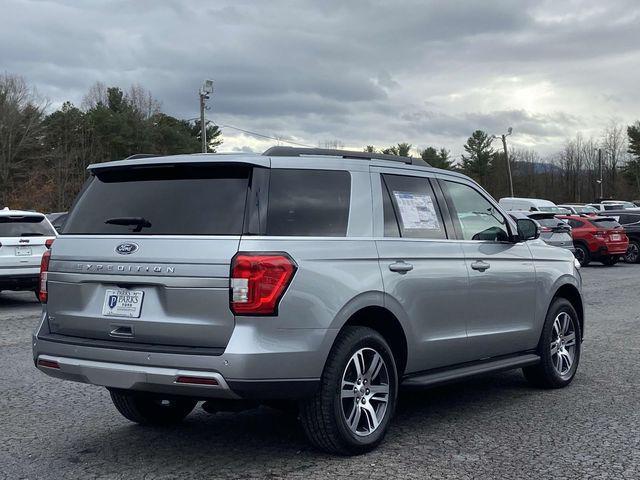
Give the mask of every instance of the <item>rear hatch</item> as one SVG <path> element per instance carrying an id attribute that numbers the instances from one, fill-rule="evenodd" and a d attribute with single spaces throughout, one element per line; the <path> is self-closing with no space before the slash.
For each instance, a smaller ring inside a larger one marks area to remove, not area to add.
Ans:
<path id="1" fill-rule="evenodd" d="M 571 227 L 564 221 L 555 217 L 554 214 L 539 214 L 531 215 L 532 218 L 541 225 L 540 236 L 547 244 L 568 248 L 572 248 L 573 244 L 571 234 Z"/>
<path id="2" fill-rule="evenodd" d="M 62 235 L 53 246 L 48 278 L 48 318 L 51 334 L 105 341 L 172 346 L 221 348 L 226 346 L 234 327 L 234 317 L 229 308 L 229 271 L 231 259 L 237 252 L 244 221 L 247 191 L 253 168 L 240 164 L 175 164 L 95 170 L 69 216 Z"/>
<path id="3" fill-rule="evenodd" d="M 30 273 L 39 268 L 41 258 L 47 247 L 45 245 L 46 241 L 55 238 L 55 232 L 43 215 L 22 213 L 18 214 L 6 214 L 0 215 L 0 274 L 9 272 L 13 275 L 19 275 L 23 269 L 25 274 Z"/>
<path id="4" fill-rule="evenodd" d="M 595 226 L 597 230 L 594 234 L 595 237 L 605 241 L 607 244 L 612 245 L 626 244 L 628 240 L 624 229 L 616 219 L 612 217 L 597 217 L 589 220 L 591 224 Z"/>

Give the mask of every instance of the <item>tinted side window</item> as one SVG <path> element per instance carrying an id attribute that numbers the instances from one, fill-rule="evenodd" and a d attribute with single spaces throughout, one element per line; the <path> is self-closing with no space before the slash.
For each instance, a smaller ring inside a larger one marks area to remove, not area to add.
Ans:
<path id="1" fill-rule="evenodd" d="M 624 215 L 620 215 L 619 223 L 624 225 L 628 225 L 633 224 L 640 222 L 640 215 L 626 214 L 622 214 Z"/>
<path id="2" fill-rule="evenodd" d="M 455 182 L 443 181 L 443 186 L 448 193 L 453 219 L 457 221 L 464 240 L 505 241 L 509 240 L 507 221 L 493 206 L 487 199 L 476 190 L 469 186 Z"/>
<path id="3" fill-rule="evenodd" d="M 435 195 L 427 178 L 395 175 L 382 175 L 384 184 L 386 184 L 402 237 L 440 239 L 446 238 L 446 234 Z M 387 219 L 385 219 L 385 236 L 387 229 Z"/>
<path id="4" fill-rule="evenodd" d="M 584 223 L 574 219 L 568 219 L 567 221 L 572 228 L 579 228 L 583 226 L 584 224 Z"/>
<path id="5" fill-rule="evenodd" d="M 271 173 L 267 214 L 267 235 L 276 236 L 346 236 L 349 213 L 351 182 L 350 174 L 345 171 L 310 170 L 300 169 L 272 169 Z"/>

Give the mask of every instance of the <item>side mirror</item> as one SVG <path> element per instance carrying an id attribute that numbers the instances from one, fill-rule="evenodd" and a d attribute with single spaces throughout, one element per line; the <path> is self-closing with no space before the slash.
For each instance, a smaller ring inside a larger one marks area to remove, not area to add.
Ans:
<path id="1" fill-rule="evenodd" d="M 519 239 L 522 241 L 525 241 L 539 238 L 540 232 L 537 223 L 531 219 L 517 219 L 517 227 Z"/>

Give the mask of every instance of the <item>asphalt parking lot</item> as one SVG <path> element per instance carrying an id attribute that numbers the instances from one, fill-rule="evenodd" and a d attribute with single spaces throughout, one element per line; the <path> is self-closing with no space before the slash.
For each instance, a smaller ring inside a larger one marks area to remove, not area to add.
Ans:
<path id="1" fill-rule="evenodd" d="M 580 369 L 574 383 L 565 390 L 541 391 L 529 387 L 519 372 L 503 373 L 423 392 L 404 392 L 400 398 L 399 410 L 385 443 L 376 452 L 356 458 L 336 458 L 311 450 L 295 418 L 267 408 L 238 413 L 210 415 L 198 408 L 183 424 L 172 429 L 144 428 L 129 423 L 115 411 L 104 388 L 54 380 L 38 372 L 31 362 L 30 336 L 37 323 L 40 308 L 31 293 L 0 293 L 0 418 L 2 445 L 0 452 L 0 478 L 303 478 L 308 479 L 344 476 L 359 478 L 537 478 L 640 479 L 640 331 L 640 265 L 619 264 L 611 268 L 595 265 L 583 269 L 587 317 L 586 337 Z"/>

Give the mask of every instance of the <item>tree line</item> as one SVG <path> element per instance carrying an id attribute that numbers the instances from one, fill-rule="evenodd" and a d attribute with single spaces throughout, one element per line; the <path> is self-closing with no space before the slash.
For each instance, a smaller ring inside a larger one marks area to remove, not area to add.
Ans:
<path id="1" fill-rule="evenodd" d="M 48 211 L 62 211 L 68 209 L 87 176 L 86 167 L 92 163 L 121 159 L 136 153 L 165 155 L 200 152 L 201 148 L 199 120 L 179 119 L 162 112 L 161 103 L 141 86 L 132 86 L 127 89 L 97 83 L 88 90 L 79 107 L 67 101 L 52 112 L 49 104 L 18 75 L 0 74 L 0 206 Z M 543 158 L 533 149 L 511 148 L 509 152 L 515 196 L 545 198 L 557 202 L 591 202 L 600 196 L 600 159 L 602 163 L 602 189 L 604 197 L 631 200 L 640 199 L 640 121 L 632 125 L 609 124 L 596 138 L 585 138 L 581 133 L 566 141 L 561 150 Z M 480 130 L 475 130 L 467 140 L 461 158 L 453 158 L 447 149 L 434 146 L 418 149 L 405 142 L 379 150 L 383 153 L 405 156 L 418 156 L 434 167 L 459 171 L 475 179 L 497 198 L 509 195 L 506 158 L 501 147 L 494 146 L 495 138 Z M 217 126 L 207 125 L 208 151 L 214 152 L 222 142 L 221 133 Z M 376 147 L 368 145 L 364 151 L 377 151 Z"/>
<path id="2" fill-rule="evenodd" d="M 200 121 L 179 119 L 162 112 L 161 103 L 142 87 L 134 85 L 125 90 L 115 86 L 108 87 L 99 82 L 92 86 L 83 98 L 81 106 L 66 102 L 50 113 L 50 106 L 21 76 L 6 74 L 0 76 L 0 207 L 5 206 L 43 211 L 62 211 L 68 209 L 87 177 L 86 169 L 89 164 L 125 158 L 136 153 L 166 155 L 201 152 Z M 217 126 L 207 125 L 208 151 L 213 152 L 222 142 L 221 133 Z"/>
<path id="3" fill-rule="evenodd" d="M 534 149 L 518 148 L 507 150 L 511 167 L 515 196 L 549 199 L 557 203 L 570 202 L 592 202 L 599 198 L 602 190 L 603 197 L 625 200 L 640 200 L 640 120 L 632 125 L 622 125 L 612 122 L 595 138 L 586 138 L 580 133 L 565 142 L 561 150 L 543 159 Z M 481 130 L 475 130 L 464 144 L 464 152 L 459 159 L 452 158 L 448 150 L 431 146 L 424 149 L 414 149 L 410 143 L 400 143 L 379 151 L 383 153 L 405 156 L 418 156 L 434 167 L 458 171 L 475 179 L 496 198 L 509 196 L 509 188 L 506 159 L 502 146 L 495 148 L 492 143 L 498 139 Z M 364 150 L 370 152 L 376 152 L 375 146 L 367 145 Z"/>

